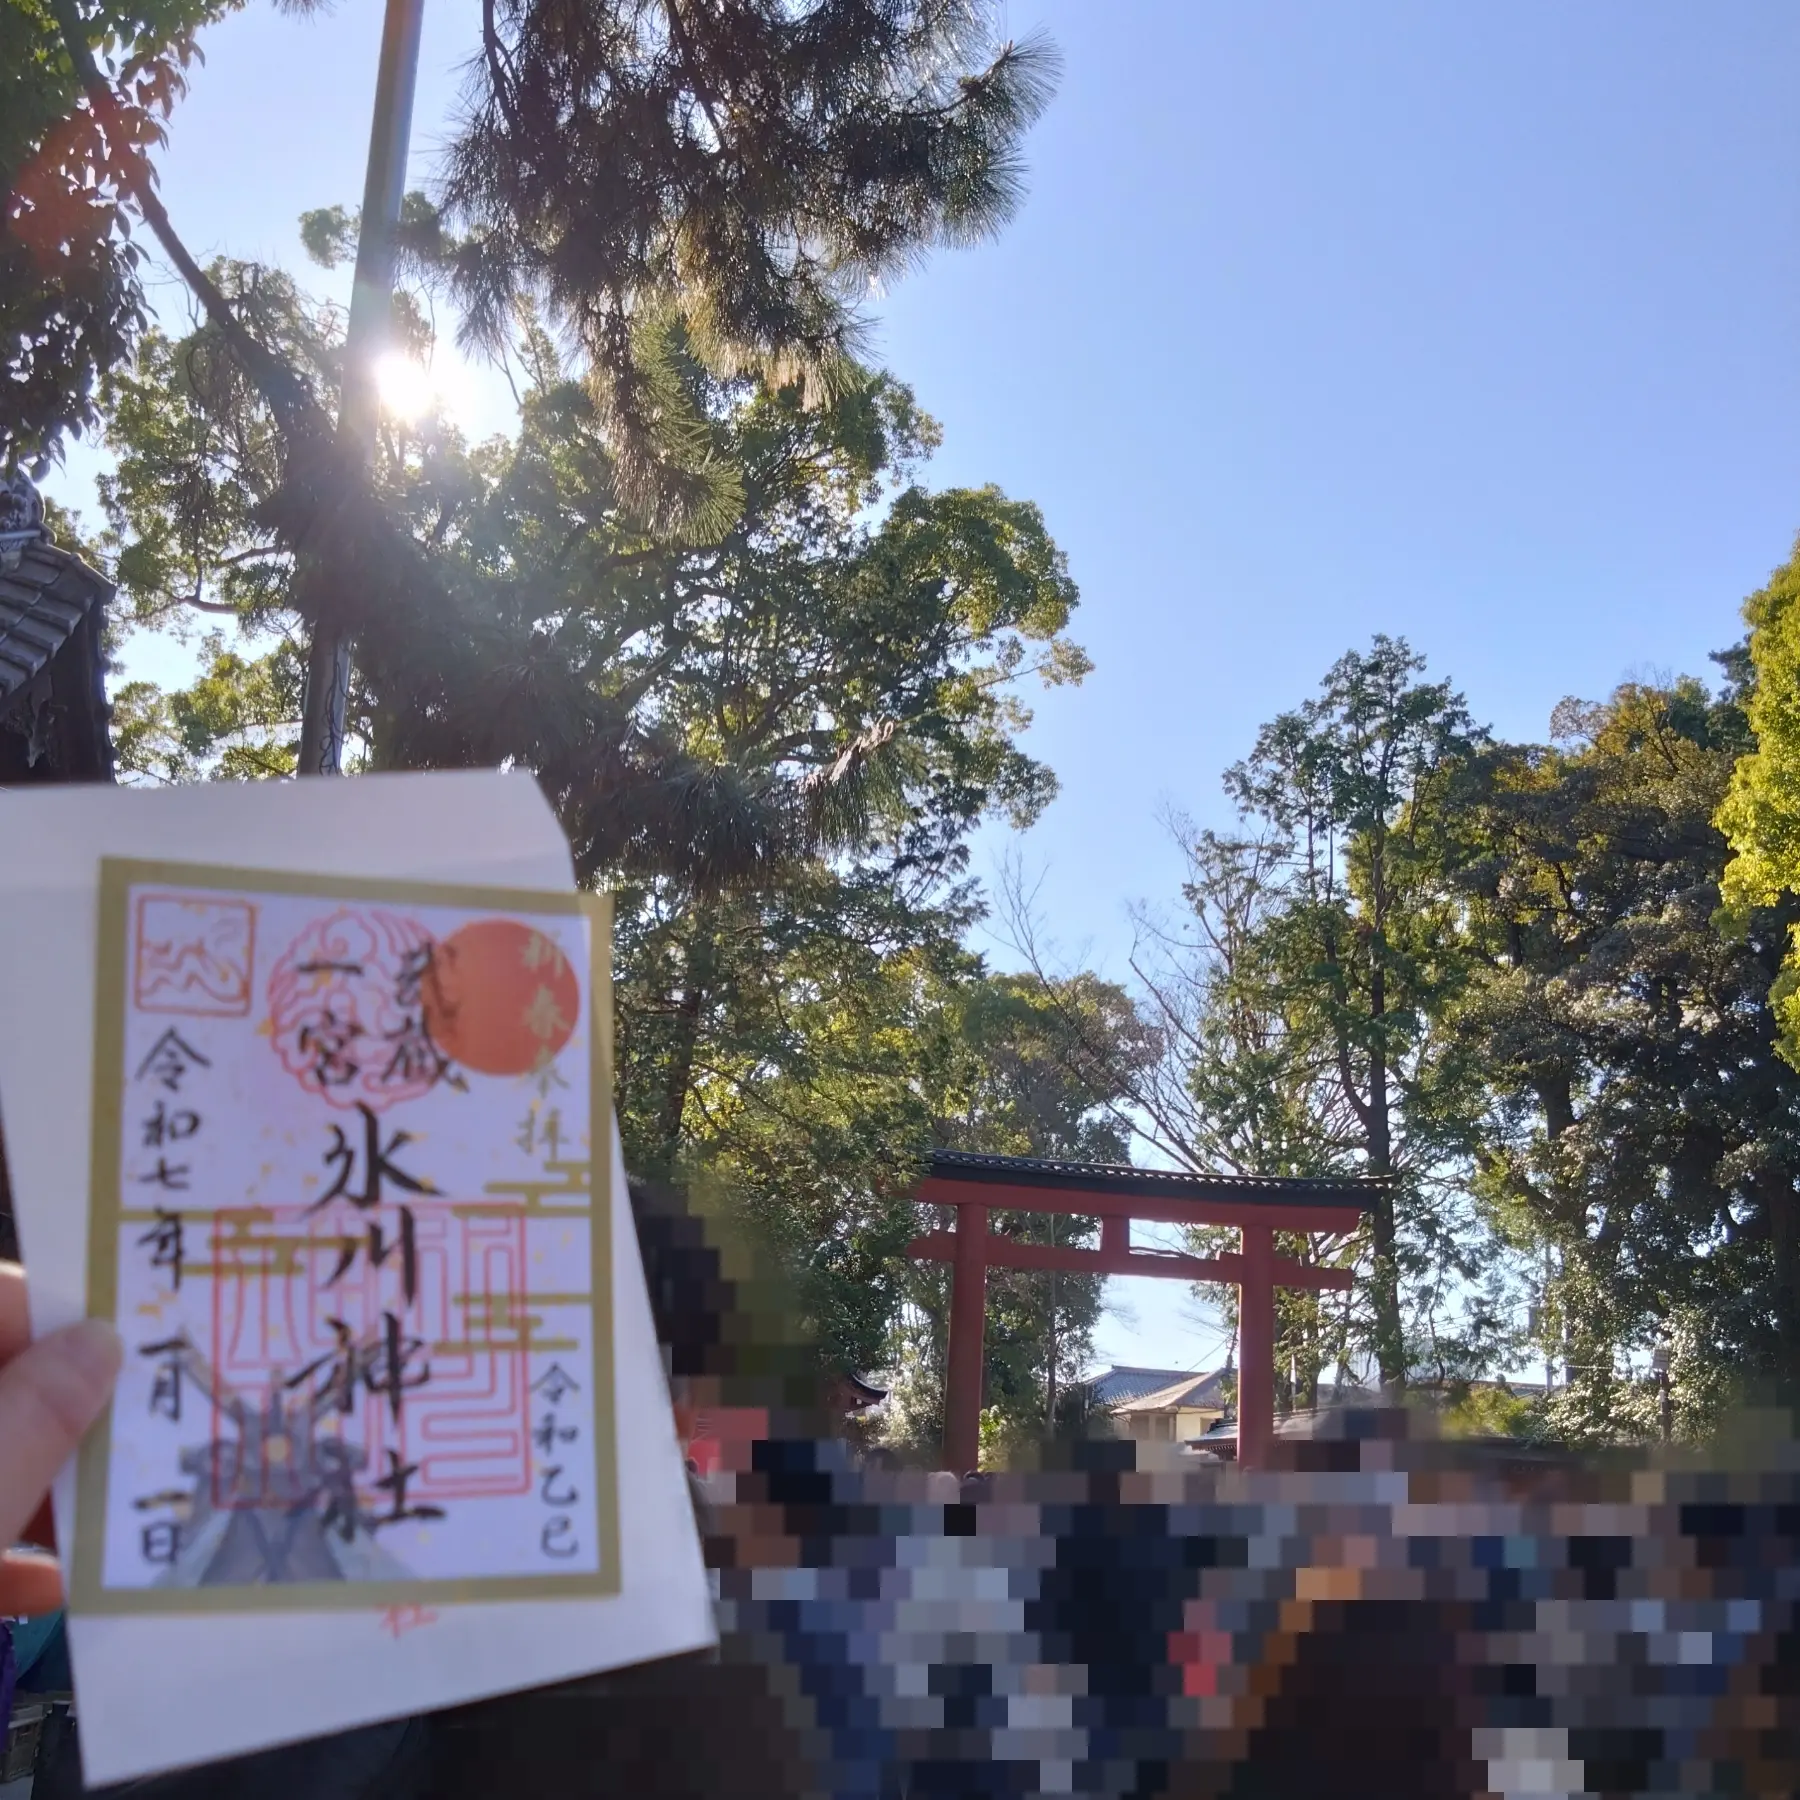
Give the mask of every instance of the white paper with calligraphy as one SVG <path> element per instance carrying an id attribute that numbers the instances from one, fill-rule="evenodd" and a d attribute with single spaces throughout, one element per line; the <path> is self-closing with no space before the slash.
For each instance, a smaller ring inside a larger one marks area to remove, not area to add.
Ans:
<path id="1" fill-rule="evenodd" d="M 116 1407 L 54 1490 L 86 1776 L 99 1785 L 703 1647 L 715 1639 L 710 1601 L 612 1126 L 583 930 L 565 839 L 532 780 L 468 773 L 140 790 L 61 788 L 1 795 L 8 854 L 0 859 L 0 1094 L 7 1159 L 38 1333 L 92 1310 L 119 1320 L 133 1348 Z M 489 976 L 500 946 L 477 929 L 497 920 L 559 948 L 577 988 L 574 1022 L 556 981 L 509 989 Z M 186 893 L 169 860 L 267 872 Z M 108 857 L 159 865 L 112 889 L 103 910 L 100 871 Z M 514 892 L 507 905 L 468 899 L 468 885 Z M 308 936 L 341 911 L 362 923 Z"/>
<path id="2" fill-rule="evenodd" d="M 293 892 L 281 877 L 116 863 L 102 871 L 103 967 L 96 1081 L 96 1301 L 109 1291 L 128 1354 L 105 1436 L 89 1452 L 104 1532 L 76 1563 L 82 1603 L 96 1611 L 152 1589 L 159 1607 L 368 1604 L 367 1590 L 421 1600 L 615 1589 L 607 1296 L 596 1307 L 596 1201 L 588 1182 L 594 1066 L 587 923 L 574 909 L 450 891 Z"/>

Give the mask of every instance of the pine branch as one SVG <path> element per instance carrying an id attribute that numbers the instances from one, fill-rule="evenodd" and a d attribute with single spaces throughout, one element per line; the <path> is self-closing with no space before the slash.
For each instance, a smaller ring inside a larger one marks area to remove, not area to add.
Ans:
<path id="1" fill-rule="evenodd" d="M 200 267 L 174 229 L 155 189 L 152 172 L 130 143 L 113 90 L 95 63 L 74 0 L 51 0 L 58 25 L 84 93 L 111 142 L 118 148 L 122 181 L 154 235 L 266 401 L 296 436 L 330 428 L 303 379 L 248 332 L 216 285 Z"/>

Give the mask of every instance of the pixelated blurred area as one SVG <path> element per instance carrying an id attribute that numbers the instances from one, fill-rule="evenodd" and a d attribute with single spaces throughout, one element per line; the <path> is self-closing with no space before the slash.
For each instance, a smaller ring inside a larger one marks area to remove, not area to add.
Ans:
<path id="1" fill-rule="evenodd" d="M 334 1794 L 441 1800 L 608 1795 L 660 1800 L 1110 1797 L 1573 1800 L 1578 1796 L 1790 1796 L 1800 1791 L 1800 1447 L 1786 1418 L 1745 1418 L 1704 1456 L 1590 1455 L 1430 1436 L 1428 1418 L 1395 1409 L 1323 1412 L 1257 1473 L 1130 1438 L 1065 1443 L 1033 1470 L 974 1477 L 890 1466 L 858 1443 L 842 1378 L 821 1366 L 792 1327 L 784 1294 L 678 1194 L 633 1185 L 632 1205 L 682 1435 L 706 1418 L 711 1456 L 690 1482 L 719 1602 L 720 1649 L 133 1786 L 134 1800 Z M 38 1767 L 35 1800 L 80 1793 L 72 1732 Z"/>
<path id="2" fill-rule="evenodd" d="M 711 1408 L 721 1420 L 715 1469 L 693 1481 L 718 1592 L 720 1652 L 493 1703 L 437 1720 L 426 1788 L 434 1794 L 822 1795 L 898 1800 L 970 1796 L 1453 1797 L 1792 1795 L 1799 1791 L 1800 1449 L 1786 1420 L 1754 1420 L 1705 1464 L 1624 1453 L 1582 1457 L 1514 1444 L 1437 1440 L 1416 1413 L 1367 1410 L 1323 1414 L 1259 1473 L 1182 1456 L 1171 1446 L 1107 1439 L 1061 1446 L 1037 1470 L 972 1478 L 882 1466 L 842 1426 L 842 1396 L 781 1327 L 780 1296 L 731 1264 L 675 1196 L 634 1188 L 633 1200 L 680 1415 Z"/>

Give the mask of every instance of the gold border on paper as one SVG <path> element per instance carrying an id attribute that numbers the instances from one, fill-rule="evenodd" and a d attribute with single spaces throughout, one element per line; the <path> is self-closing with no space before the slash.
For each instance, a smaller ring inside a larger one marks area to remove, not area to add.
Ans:
<path id="1" fill-rule="evenodd" d="M 478 1577 L 443 1580 L 306 1583 L 187 1589 L 107 1587 L 103 1580 L 110 1455 L 110 1407 L 85 1439 L 79 1456 L 70 1609 L 72 1615 L 226 1614 L 381 1610 L 391 1606 L 611 1597 L 621 1592 L 617 1424 L 613 1331 L 612 1053 L 611 897 L 575 893 L 348 877 L 108 858 L 100 866 L 92 1135 L 90 1148 L 87 1314 L 116 1323 L 127 962 L 131 889 L 146 882 L 197 893 L 273 894 L 442 907 L 515 915 L 548 914 L 583 918 L 588 925 L 590 1045 L 589 1174 L 595 1462 L 601 1567 L 594 1574 Z"/>

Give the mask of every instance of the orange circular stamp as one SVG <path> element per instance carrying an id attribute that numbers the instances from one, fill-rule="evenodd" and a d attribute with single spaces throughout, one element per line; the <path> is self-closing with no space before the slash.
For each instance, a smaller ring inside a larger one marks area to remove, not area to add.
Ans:
<path id="1" fill-rule="evenodd" d="M 467 1069 L 493 1076 L 530 1075 L 544 1068 L 571 1039 L 579 1017 L 581 992 L 576 973 L 562 948 L 547 935 L 517 920 L 489 919 L 465 925 L 437 944 L 420 992 L 431 1039 L 446 1055 Z"/>

